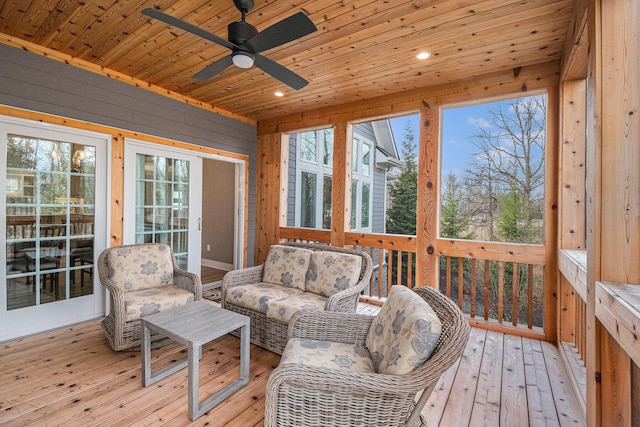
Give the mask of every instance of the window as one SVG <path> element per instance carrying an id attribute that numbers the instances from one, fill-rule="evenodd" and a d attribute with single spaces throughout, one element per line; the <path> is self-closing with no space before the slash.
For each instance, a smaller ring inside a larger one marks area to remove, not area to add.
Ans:
<path id="1" fill-rule="evenodd" d="M 544 193 L 546 126 L 546 95 L 538 95 L 495 102 L 448 109 L 443 111 L 440 223 L 440 236 L 444 238 L 471 239 L 505 242 L 542 244 L 544 236 Z"/>
<path id="2" fill-rule="evenodd" d="M 333 128 L 318 130 L 298 133 L 291 136 L 292 157 L 290 162 L 295 163 L 295 180 L 290 180 L 290 185 L 295 188 L 295 197 L 292 204 L 289 208 L 289 214 L 296 218 L 288 223 L 293 226 L 321 229 L 331 229 L 331 214 L 333 163 Z M 372 164 L 373 143 L 359 136 L 353 138 L 352 204 L 351 230 L 371 230 L 371 206 L 373 175 Z"/>
<path id="3" fill-rule="evenodd" d="M 330 229 L 331 223 L 332 172 L 333 160 L 333 128 L 298 133 L 292 136 L 295 140 L 297 156 L 291 162 L 295 161 L 296 169 L 295 189 L 296 193 L 295 202 L 295 226 L 310 228 Z"/>
<path id="4" fill-rule="evenodd" d="M 363 137 L 359 135 L 354 135 L 353 140 L 352 189 L 351 212 L 351 230 L 366 231 L 371 231 L 371 188 L 373 180 L 372 175 L 372 161 L 371 157 L 373 142 L 367 140 Z"/>

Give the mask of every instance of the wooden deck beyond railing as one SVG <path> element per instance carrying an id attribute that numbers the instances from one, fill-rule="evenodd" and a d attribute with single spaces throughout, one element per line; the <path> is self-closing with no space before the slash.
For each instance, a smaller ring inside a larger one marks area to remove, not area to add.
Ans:
<path id="1" fill-rule="evenodd" d="M 345 244 L 368 253 L 374 262 L 374 273 L 370 284 L 360 300 L 381 306 L 391 286 L 399 284 L 410 287 L 427 285 L 436 286 L 456 303 L 469 317 L 473 325 L 494 330 L 514 333 L 540 339 L 544 337 L 543 323 L 545 284 L 544 270 L 545 264 L 545 246 L 520 244 L 441 239 L 437 239 L 437 252 L 440 258 L 440 284 L 415 283 L 416 236 L 364 233 L 345 233 Z M 280 229 L 280 237 L 290 241 L 315 242 L 329 244 L 331 231 L 288 227 Z"/>
<path id="2" fill-rule="evenodd" d="M 99 326 L 99 319 L 23 339 L 0 344 L 0 425 L 15 426 L 37 425 L 58 426 L 133 426 L 263 426 L 266 380 L 279 362 L 280 356 L 251 344 L 250 383 L 192 424 L 187 415 L 187 371 L 182 370 L 145 389 L 141 384 L 140 352 L 112 352 Z M 524 426 L 531 425 L 584 426 L 584 416 L 576 402 L 557 348 L 549 343 L 472 327 L 471 337 L 462 358 L 441 377 L 423 412 L 430 426 Z M 200 372 L 200 396 L 211 394 L 236 377 L 239 371 L 239 339 L 227 335 L 204 346 Z M 174 344 L 151 352 L 154 370 L 186 355 L 184 347 Z M 359 313 L 376 314 L 378 307 L 360 303 Z"/>

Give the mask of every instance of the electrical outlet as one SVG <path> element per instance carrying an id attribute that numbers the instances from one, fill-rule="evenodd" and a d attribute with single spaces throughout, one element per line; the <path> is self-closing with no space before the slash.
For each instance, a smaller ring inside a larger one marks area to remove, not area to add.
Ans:
<path id="1" fill-rule="evenodd" d="M 210 244 L 208 244 L 206 245 L 206 249 L 209 253 L 211 249 L 211 248 Z"/>

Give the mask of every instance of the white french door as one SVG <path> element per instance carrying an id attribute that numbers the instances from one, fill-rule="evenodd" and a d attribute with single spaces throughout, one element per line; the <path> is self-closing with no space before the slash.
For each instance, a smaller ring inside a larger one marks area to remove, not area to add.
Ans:
<path id="1" fill-rule="evenodd" d="M 123 242 L 127 244 L 140 243 L 165 243 L 173 248 L 179 267 L 200 275 L 201 263 L 201 230 L 202 160 L 187 150 L 170 149 L 161 146 L 128 139 L 125 143 L 125 165 Z"/>
<path id="2" fill-rule="evenodd" d="M 6 260 L 6 268 L 0 282 L 0 341 L 7 340 L 94 318 L 104 314 L 104 294 L 95 273 L 95 262 L 100 252 L 106 247 L 108 205 L 108 144 L 111 136 L 9 117 L 0 116 L 0 196 L 5 202 L 5 207 L 0 214 L 0 221 L 6 230 L 5 242 L 0 248 L 0 257 Z"/>

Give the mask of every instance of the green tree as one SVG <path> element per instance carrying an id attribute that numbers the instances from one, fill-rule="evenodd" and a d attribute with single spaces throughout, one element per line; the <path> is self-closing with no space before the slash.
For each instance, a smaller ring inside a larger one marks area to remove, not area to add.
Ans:
<path id="1" fill-rule="evenodd" d="M 464 189 L 461 183 L 453 172 L 449 172 L 442 187 L 442 191 L 440 215 L 440 237 L 456 239 L 471 239 L 473 234 L 468 230 L 469 224 L 469 218 L 463 207 L 464 201 Z"/>
<path id="2" fill-rule="evenodd" d="M 526 242 L 530 241 L 532 228 L 530 223 L 528 201 L 522 193 L 513 188 L 501 196 L 500 200 L 501 209 L 497 221 L 501 241 L 510 242 Z"/>
<path id="3" fill-rule="evenodd" d="M 389 202 L 390 206 L 387 211 L 386 232 L 394 234 L 416 235 L 416 229 L 417 175 L 416 148 L 415 137 L 409 120 L 405 127 L 405 135 L 402 144 L 402 156 L 404 163 L 397 176 L 390 181 L 388 190 L 390 198 Z"/>

